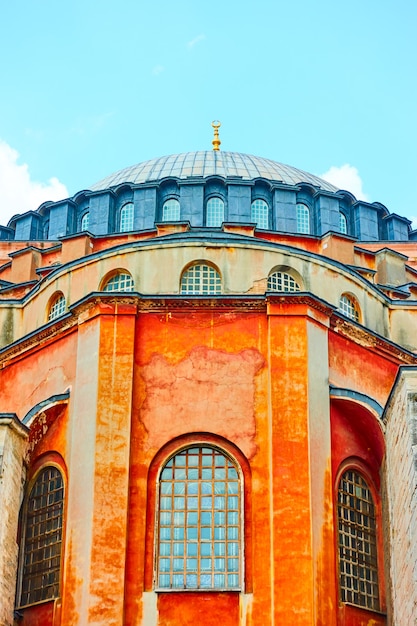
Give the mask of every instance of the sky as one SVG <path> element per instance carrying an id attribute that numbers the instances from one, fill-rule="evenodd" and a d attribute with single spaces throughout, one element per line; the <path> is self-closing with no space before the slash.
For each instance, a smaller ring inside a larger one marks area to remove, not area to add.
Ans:
<path id="1" fill-rule="evenodd" d="M 383 203 L 389 211 L 417 221 L 416 181 L 417 165 L 417 4 L 414 0 L 256 0 L 162 0 L 151 2 L 143 0 L 74 0 L 64 3 L 48 0 L 22 0 L 18 3 L 4 2 L 1 10 L 0 67 L 0 224 L 6 224 L 14 214 L 37 209 L 42 202 L 69 197 L 115 171 L 145 160 L 173 153 L 211 149 L 211 120 L 220 120 L 221 149 L 257 155 L 285 163 L 323 177 L 361 199 Z"/>

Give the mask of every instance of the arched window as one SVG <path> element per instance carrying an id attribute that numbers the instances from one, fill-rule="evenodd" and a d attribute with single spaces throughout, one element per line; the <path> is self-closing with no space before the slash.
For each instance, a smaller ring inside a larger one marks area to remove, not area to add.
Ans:
<path id="1" fill-rule="evenodd" d="M 51 302 L 48 314 L 48 321 L 54 320 L 61 315 L 66 311 L 66 300 L 63 294 L 59 292 Z"/>
<path id="2" fill-rule="evenodd" d="M 129 273 L 125 272 L 118 272 L 105 281 L 102 287 L 102 290 L 108 292 L 116 291 L 117 292 L 130 292 L 134 290 L 134 281 L 132 277 Z"/>
<path id="3" fill-rule="evenodd" d="M 282 292 L 296 292 L 300 291 L 300 286 L 293 277 L 289 274 L 285 272 L 278 271 L 272 273 L 268 278 L 267 289 L 271 291 Z"/>
<path id="4" fill-rule="evenodd" d="M 264 229 L 268 229 L 269 225 L 269 210 L 268 205 L 265 201 L 261 199 L 257 199 L 252 202 L 251 207 L 251 222 L 255 223 L 258 227 Z"/>
<path id="5" fill-rule="evenodd" d="M 199 263 L 191 266 L 183 272 L 181 279 L 180 290 L 181 294 L 214 295 L 221 293 L 221 278 L 216 269 L 206 264 Z"/>
<path id="6" fill-rule="evenodd" d="M 339 212 L 339 229 L 342 234 L 347 234 L 347 220 L 345 215 L 341 212 Z"/>
<path id="7" fill-rule="evenodd" d="M 168 199 L 163 205 L 163 209 L 162 220 L 165 222 L 180 221 L 180 202 L 176 199 Z"/>
<path id="8" fill-rule="evenodd" d="M 240 590 L 242 577 L 242 557 L 241 490 L 240 479 L 236 463 L 217 448 L 205 446 L 194 446 L 181 451 L 166 463 L 160 474 L 157 549 L 157 587 L 161 589 L 213 589 Z"/>
<path id="9" fill-rule="evenodd" d="M 296 205 L 296 215 L 297 233 L 306 234 L 310 234 L 310 212 L 308 206 L 300 203 Z"/>
<path id="10" fill-rule="evenodd" d="M 90 217 L 89 211 L 88 211 L 82 216 L 81 223 L 81 231 L 87 231 L 89 227 Z"/>
<path id="11" fill-rule="evenodd" d="M 221 198 L 217 197 L 212 197 L 207 201 L 206 212 L 206 226 L 211 227 L 217 227 L 221 226 L 224 220 L 224 202 Z"/>
<path id="12" fill-rule="evenodd" d="M 357 605 L 378 611 L 380 606 L 379 595 L 377 556 L 377 545 L 375 508 L 371 492 L 367 483 L 359 472 L 352 470 L 348 470 L 343 473 L 340 481 L 338 491 L 338 530 L 340 593 L 341 601 Z"/>
<path id="13" fill-rule="evenodd" d="M 344 315 L 349 318 L 359 323 L 360 318 L 359 309 L 358 305 L 356 301 L 353 297 L 348 294 L 342 294 L 339 301 L 339 308 Z"/>
<path id="14" fill-rule="evenodd" d="M 125 232 L 133 230 L 134 208 L 133 202 L 129 202 L 122 207 L 120 214 L 120 232 Z"/>
<path id="15" fill-rule="evenodd" d="M 58 597 L 60 593 L 59 589 L 63 516 L 64 490 L 63 479 L 60 471 L 54 466 L 47 466 L 40 471 L 32 487 L 25 505 L 25 515 L 21 550 L 22 570 L 20 585 L 20 606 L 23 606 Z"/>

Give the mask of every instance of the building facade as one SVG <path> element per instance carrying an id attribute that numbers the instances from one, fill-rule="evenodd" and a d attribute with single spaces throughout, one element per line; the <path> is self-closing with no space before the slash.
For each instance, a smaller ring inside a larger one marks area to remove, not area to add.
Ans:
<path id="1" fill-rule="evenodd" d="M 417 623 L 417 463 L 417 240 L 408 220 L 388 211 L 381 203 L 366 203 L 306 172 L 259 157 L 215 150 L 168 156 L 124 169 L 64 201 L 44 204 L 37 210 L 13 217 L 0 235 L 0 624 L 30 626 L 120 626 L 190 626 L 199 620 L 206 625 L 249 626 L 273 624 L 355 626 Z"/>

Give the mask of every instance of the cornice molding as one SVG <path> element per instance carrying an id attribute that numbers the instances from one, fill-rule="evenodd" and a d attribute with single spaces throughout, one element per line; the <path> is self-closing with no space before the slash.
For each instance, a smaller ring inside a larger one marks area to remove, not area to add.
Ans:
<path id="1" fill-rule="evenodd" d="M 417 356 L 407 351 L 391 341 L 373 333 L 367 329 L 353 323 L 334 314 L 330 321 L 330 328 L 336 333 L 345 337 L 366 348 L 369 348 L 380 354 L 386 358 L 408 364 L 417 364 Z"/>

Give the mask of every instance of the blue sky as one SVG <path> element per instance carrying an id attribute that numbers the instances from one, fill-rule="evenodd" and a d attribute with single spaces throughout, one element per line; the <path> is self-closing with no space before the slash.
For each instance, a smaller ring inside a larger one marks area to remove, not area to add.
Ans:
<path id="1" fill-rule="evenodd" d="M 64 4 L 49 0 L 22 0 L 18 3 L 4 3 L 1 11 L 2 35 L 0 42 L 1 86 L 0 109 L 0 223 L 6 223 L 13 214 L 38 207 L 45 200 L 69 196 L 118 169 L 156 156 L 211 148 L 211 120 L 220 119 L 222 148 L 267 157 L 322 176 L 333 168 L 333 182 L 366 199 L 383 203 L 390 211 L 412 218 L 417 215 L 415 188 L 417 165 L 417 3 L 413 0 L 315 0 L 200 1 L 188 0 L 149 2 L 142 0 L 97 1 L 75 0 Z"/>

